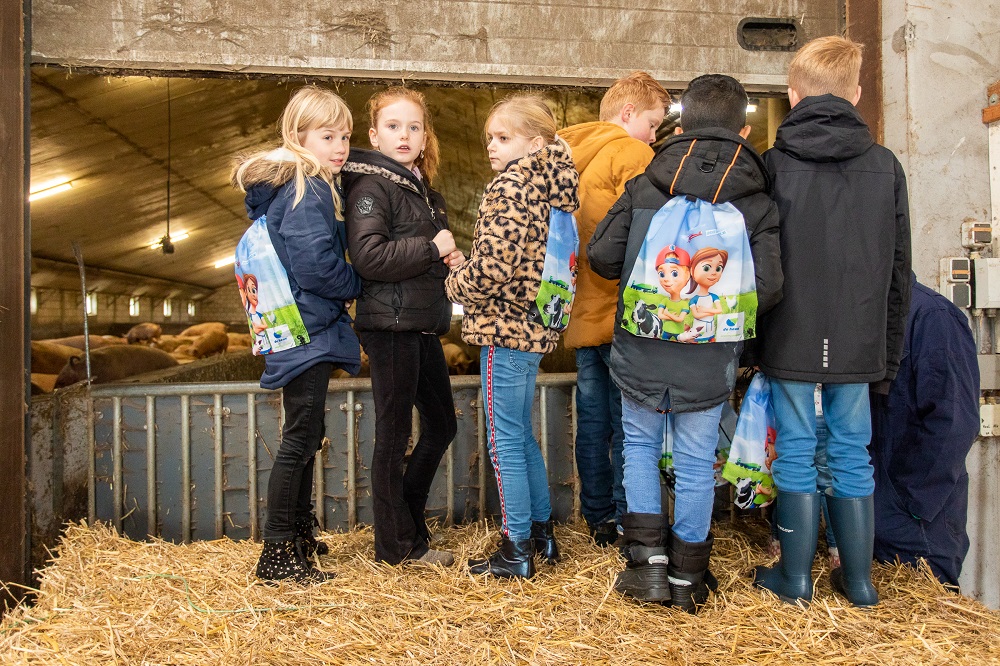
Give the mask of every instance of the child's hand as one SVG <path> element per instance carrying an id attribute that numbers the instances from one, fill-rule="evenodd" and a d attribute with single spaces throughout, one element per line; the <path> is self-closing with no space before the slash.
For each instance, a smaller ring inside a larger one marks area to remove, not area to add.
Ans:
<path id="1" fill-rule="evenodd" d="M 440 230 L 432 240 L 433 244 L 438 248 L 441 258 L 443 259 L 447 257 L 457 250 L 456 244 L 452 233 L 448 230 Z"/>
<path id="2" fill-rule="evenodd" d="M 461 250 L 456 250 L 450 254 L 442 260 L 451 268 L 454 268 L 461 265 L 467 259 Z"/>

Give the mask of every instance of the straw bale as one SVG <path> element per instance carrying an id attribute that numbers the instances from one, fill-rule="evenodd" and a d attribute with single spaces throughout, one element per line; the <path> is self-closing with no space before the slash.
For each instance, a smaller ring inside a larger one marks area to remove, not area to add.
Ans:
<path id="1" fill-rule="evenodd" d="M 500 581 L 471 576 L 464 564 L 447 568 L 412 565 L 393 567 L 373 563 L 371 530 L 322 535 L 331 552 L 320 563 L 338 574 L 331 582 L 310 588 L 288 583 L 269 588 L 251 574 L 261 546 L 248 541 L 220 540 L 177 545 L 158 540 L 134 543 L 105 526 L 69 525 L 49 566 L 42 570 L 35 604 L 14 609 L 0 623 L 0 662 L 7 664 L 462 664 L 820 664 L 1000 664 L 1000 615 L 975 601 L 947 591 L 925 569 L 877 564 L 873 576 L 883 601 L 872 610 L 857 610 L 830 590 L 824 558 L 816 557 L 816 598 L 808 609 L 787 605 L 749 585 L 750 567 L 770 561 L 762 547 L 768 538 L 761 526 L 717 525 L 713 566 L 721 587 L 697 617 L 656 605 L 641 605 L 620 597 L 611 587 L 623 560 L 615 550 L 601 550 L 589 543 L 583 526 L 560 526 L 556 531 L 565 559 L 554 567 L 543 564 L 531 581 Z M 441 530 L 435 547 L 453 550 L 459 562 L 487 551 L 498 537 L 495 529 L 480 523 Z"/>

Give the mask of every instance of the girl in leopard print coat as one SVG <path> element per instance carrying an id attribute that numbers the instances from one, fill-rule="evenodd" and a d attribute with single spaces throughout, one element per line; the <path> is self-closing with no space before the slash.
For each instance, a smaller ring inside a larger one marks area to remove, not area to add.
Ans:
<path id="1" fill-rule="evenodd" d="M 550 212 L 555 208 L 571 213 L 578 208 L 578 176 L 567 144 L 556 136 L 556 119 L 541 97 L 521 94 L 497 103 L 487 121 L 486 134 L 491 165 L 498 174 L 486 189 L 479 211 L 471 255 L 465 263 L 453 269 L 445 282 L 448 298 L 464 307 L 463 340 L 481 347 L 481 373 L 490 448 L 498 488 L 502 515 L 502 540 L 498 550 L 485 559 L 470 560 L 470 571 L 502 577 L 531 577 L 534 573 L 533 555 L 540 551 L 551 564 L 559 558 L 553 533 L 548 483 L 543 458 L 532 432 L 531 417 L 537 371 L 542 355 L 555 349 L 560 330 L 545 326 L 533 309 L 540 290 L 549 236 Z"/>

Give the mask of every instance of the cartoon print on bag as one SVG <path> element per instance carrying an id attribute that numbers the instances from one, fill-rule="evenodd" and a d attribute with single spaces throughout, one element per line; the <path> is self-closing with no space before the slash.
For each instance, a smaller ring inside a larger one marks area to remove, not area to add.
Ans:
<path id="1" fill-rule="evenodd" d="M 728 260 L 728 252 L 714 247 L 706 247 L 697 251 L 691 261 L 692 268 L 689 288 L 692 292 L 689 301 L 694 320 L 690 329 L 677 338 L 682 342 L 713 342 L 715 337 L 715 316 L 725 312 L 719 296 L 709 291 L 721 278 Z"/>
<path id="2" fill-rule="evenodd" d="M 635 304 L 632 314 L 633 321 L 635 322 L 639 336 L 660 339 L 662 331 L 662 321 L 654 313 L 644 301 L 640 299 Z"/>
<path id="3" fill-rule="evenodd" d="M 657 275 L 660 285 L 669 297 L 669 302 L 657 306 L 658 316 L 662 323 L 662 340 L 677 340 L 678 336 L 690 328 L 690 315 L 691 311 L 689 300 L 680 296 L 690 277 L 690 256 L 686 251 L 673 245 L 668 245 L 661 250 L 656 260 Z"/>

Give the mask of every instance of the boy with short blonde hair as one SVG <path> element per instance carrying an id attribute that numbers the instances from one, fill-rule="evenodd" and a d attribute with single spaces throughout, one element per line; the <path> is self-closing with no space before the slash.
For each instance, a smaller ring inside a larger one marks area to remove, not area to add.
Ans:
<path id="1" fill-rule="evenodd" d="M 821 384 L 822 410 L 828 431 L 828 461 L 833 480 L 827 496 L 830 521 L 840 553 L 842 565 L 831 572 L 832 587 L 856 606 L 872 606 L 879 600 L 870 579 L 874 534 L 873 471 L 867 448 L 872 436 L 868 384 L 887 385 L 900 366 L 910 294 L 910 236 L 906 182 L 902 167 L 891 151 L 877 144 L 854 106 L 860 98 L 861 46 L 841 37 L 824 37 L 805 44 L 790 65 L 788 94 L 792 109 L 777 130 L 775 146 L 764 155 L 780 217 L 781 261 L 785 279 L 783 300 L 759 323 L 761 370 L 771 378 L 771 393 L 778 431 L 772 474 L 780 495 L 776 510 L 782 556 L 776 567 L 757 567 L 754 582 L 789 602 L 812 597 L 811 569 L 816 546 L 820 502 L 814 461 L 817 442 L 814 394 L 816 383 Z"/>
<path id="2" fill-rule="evenodd" d="M 599 121 L 575 125 L 558 132 L 571 147 L 575 164 L 579 173 L 581 207 L 577 214 L 580 243 L 577 284 L 572 317 L 563 338 L 568 348 L 576 348 L 578 425 L 576 443 L 576 459 L 581 482 L 581 509 L 597 545 L 609 545 L 617 539 L 626 504 L 623 486 L 623 433 L 621 423 L 621 393 L 610 379 L 609 368 L 617 285 L 596 275 L 591 268 L 586 249 L 596 226 L 623 192 L 627 181 L 643 173 L 655 154 L 650 146 L 671 102 L 670 94 L 646 72 L 636 71 L 615 82 L 602 98 Z"/>

